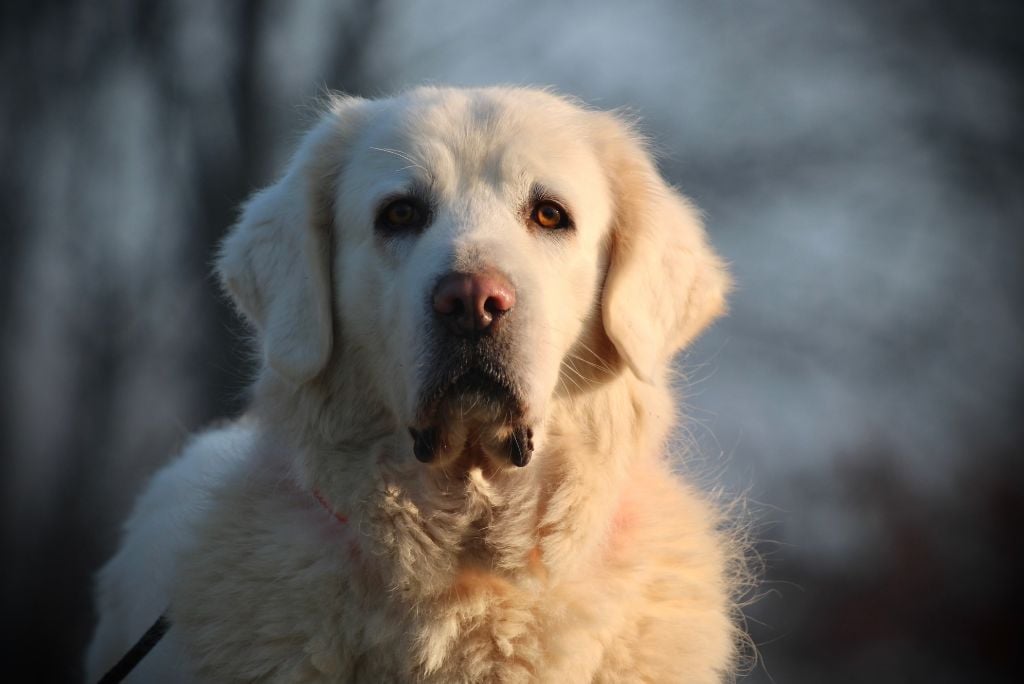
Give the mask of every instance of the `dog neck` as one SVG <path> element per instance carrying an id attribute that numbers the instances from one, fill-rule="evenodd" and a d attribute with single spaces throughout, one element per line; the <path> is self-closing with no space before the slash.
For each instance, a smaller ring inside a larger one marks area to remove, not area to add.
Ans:
<path id="1" fill-rule="evenodd" d="M 346 518 L 350 536 L 361 547 L 359 568 L 366 580 L 400 588 L 411 596 L 435 596 L 449 591 L 468 571 L 512 582 L 528 582 L 573 575 L 592 564 L 607 543 L 632 467 L 656 455 L 665 435 L 652 434 L 647 412 L 673 410 L 666 390 L 641 383 L 627 371 L 595 385 L 586 401 L 555 396 L 548 414 L 545 439 L 532 463 L 524 468 L 501 468 L 486 472 L 478 466 L 454 471 L 417 462 L 410 451 L 407 434 L 380 403 L 369 400 L 365 392 L 314 385 L 297 390 L 272 382 L 258 388 L 256 405 L 265 420 L 277 420 L 278 431 L 299 455 L 290 466 L 299 485 L 310 492 L 310 506 L 317 506 L 314 491 L 335 515 Z M 297 422 L 301 416 L 317 416 L 314 421 Z"/>

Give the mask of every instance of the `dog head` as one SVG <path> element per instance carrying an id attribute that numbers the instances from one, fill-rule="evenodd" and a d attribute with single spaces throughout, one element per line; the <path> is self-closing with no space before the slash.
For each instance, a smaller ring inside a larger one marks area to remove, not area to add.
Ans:
<path id="1" fill-rule="evenodd" d="M 239 222 L 223 244 L 218 269 L 227 290 L 257 330 L 266 368 L 299 389 L 332 364 L 360 364 L 369 382 L 365 395 L 380 400 L 410 435 L 410 450 L 423 462 L 442 462 L 469 452 L 499 464 L 526 465 L 542 433 L 551 400 L 580 383 L 566 375 L 566 362 L 586 339 L 611 341 L 599 365 L 658 383 L 671 356 L 723 310 L 728 279 L 691 206 L 664 182 L 636 135 L 611 114 L 588 111 L 547 92 L 525 89 L 462 90 L 423 88 L 384 101 L 337 98 L 303 142 L 282 179 L 249 200 Z"/>

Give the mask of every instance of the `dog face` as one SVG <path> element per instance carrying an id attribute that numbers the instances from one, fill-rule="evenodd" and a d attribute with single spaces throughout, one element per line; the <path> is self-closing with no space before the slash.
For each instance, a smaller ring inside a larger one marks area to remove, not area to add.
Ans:
<path id="1" fill-rule="evenodd" d="M 573 349 L 598 332 L 615 351 L 602 364 L 625 366 L 642 380 L 657 381 L 671 354 L 722 311 L 726 277 L 690 207 L 661 180 L 645 152 L 625 126 L 607 114 L 586 111 L 545 92 L 520 89 L 456 90 L 420 89 L 387 101 L 337 100 L 302 145 L 284 179 L 251 199 L 238 226 L 225 242 L 219 266 L 225 285 L 259 331 L 268 368 L 299 387 L 326 368 L 333 350 L 359 360 L 398 424 L 408 428 L 414 455 L 424 462 L 443 462 L 469 453 L 502 464 L 525 465 L 542 434 L 550 402 L 574 380 L 562 376 Z"/>
<path id="2" fill-rule="evenodd" d="M 560 363 L 595 310 L 611 216 L 610 194 L 601 164 L 585 138 L 576 111 L 559 101 L 532 93 L 473 95 L 434 92 L 414 94 L 374 119 L 355 144 L 339 182 L 338 223 L 347 227 L 338 234 L 336 294 L 342 329 L 355 340 L 380 348 L 376 384 L 391 391 L 390 402 L 414 436 L 417 455 L 427 461 L 460 451 L 468 441 L 524 465 L 558 380 Z"/>

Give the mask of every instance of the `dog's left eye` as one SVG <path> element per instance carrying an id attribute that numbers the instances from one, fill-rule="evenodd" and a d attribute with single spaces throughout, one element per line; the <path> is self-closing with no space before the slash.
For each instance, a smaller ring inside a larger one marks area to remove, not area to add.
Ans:
<path id="1" fill-rule="evenodd" d="M 550 200 L 541 200 L 535 205 L 531 214 L 531 221 L 542 228 L 550 230 L 564 229 L 572 227 L 572 223 L 568 213 L 565 209 L 558 204 Z"/>
<path id="2" fill-rule="evenodd" d="M 414 230 L 422 228 L 426 225 L 428 217 L 427 209 L 419 201 L 409 198 L 395 200 L 387 204 L 379 213 L 377 219 L 378 226 L 388 229 Z"/>

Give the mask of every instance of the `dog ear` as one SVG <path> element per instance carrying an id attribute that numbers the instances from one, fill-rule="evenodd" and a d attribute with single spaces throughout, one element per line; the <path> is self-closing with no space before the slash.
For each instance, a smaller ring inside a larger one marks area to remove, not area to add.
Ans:
<path id="1" fill-rule="evenodd" d="M 710 247 L 698 212 L 688 201 L 664 181 L 643 144 L 627 126 L 610 115 L 602 115 L 606 135 L 598 136 L 605 144 L 604 152 L 616 205 L 609 259 L 602 301 L 602 314 L 605 331 L 617 350 L 638 378 L 652 382 L 674 354 L 693 339 L 726 309 L 725 300 L 731 281 L 720 258 Z"/>
<path id="2" fill-rule="evenodd" d="M 215 268 L 222 284 L 239 309 L 257 330 L 263 362 L 278 374 L 296 385 L 312 380 L 326 365 L 332 348 L 331 234 L 334 210 L 334 198 L 345 146 L 361 99 L 335 97 L 315 127 L 305 137 L 292 158 L 284 175 L 274 184 L 254 194 L 243 206 L 240 218 L 221 245 Z"/>

